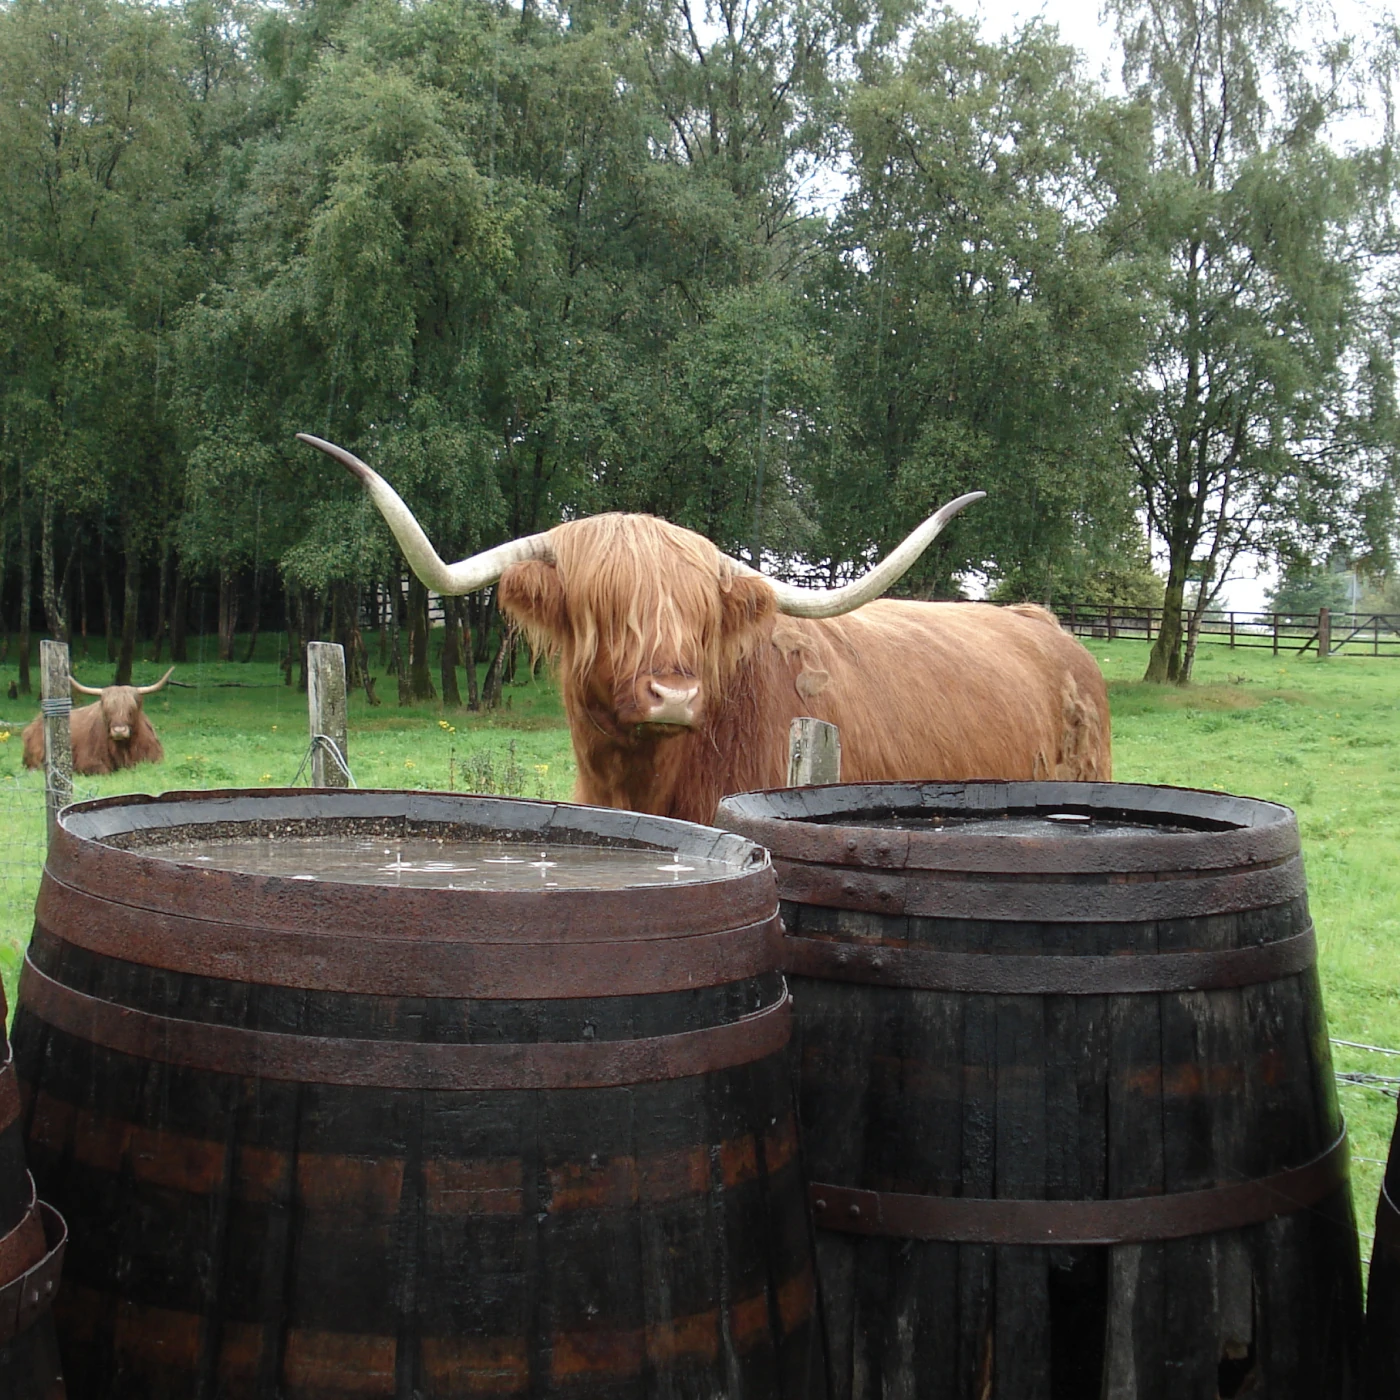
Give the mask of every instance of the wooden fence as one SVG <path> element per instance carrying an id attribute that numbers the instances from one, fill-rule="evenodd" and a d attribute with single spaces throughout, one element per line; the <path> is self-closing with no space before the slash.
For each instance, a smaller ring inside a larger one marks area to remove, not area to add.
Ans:
<path id="1" fill-rule="evenodd" d="M 1400 657 L 1400 614 L 1333 612 L 1325 608 L 1310 614 L 1214 610 L 1203 613 L 1199 641 L 1236 648 L 1270 649 L 1274 654 L 1320 652 L 1329 655 L 1363 655 Z M 1154 639 L 1161 626 L 1162 610 L 1154 608 L 1100 606 L 1072 604 L 1059 610 L 1060 623 L 1080 637 Z"/>

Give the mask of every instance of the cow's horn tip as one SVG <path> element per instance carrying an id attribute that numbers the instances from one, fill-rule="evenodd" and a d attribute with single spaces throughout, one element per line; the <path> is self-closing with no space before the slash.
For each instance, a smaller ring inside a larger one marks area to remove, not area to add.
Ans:
<path id="1" fill-rule="evenodd" d="M 351 453 L 335 444 L 311 434 L 298 432 L 295 438 L 320 450 L 339 462 L 364 482 L 368 484 L 372 482 L 374 475 L 370 468 Z"/>

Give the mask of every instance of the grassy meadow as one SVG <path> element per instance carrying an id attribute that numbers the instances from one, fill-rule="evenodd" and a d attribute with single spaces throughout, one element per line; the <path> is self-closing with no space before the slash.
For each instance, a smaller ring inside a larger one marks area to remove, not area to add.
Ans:
<path id="1" fill-rule="evenodd" d="M 1301 828 L 1332 1036 L 1400 1050 L 1400 659 L 1300 657 L 1202 644 L 1191 688 L 1144 686 L 1145 642 L 1095 640 L 1089 643 L 1109 682 L 1114 722 L 1115 778 L 1209 788 L 1278 800 L 1296 809 Z M 390 701 L 371 709 L 360 692 L 350 700 L 350 763 L 359 786 L 514 791 L 531 797 L 568 798 L 574 769 L 558 694 L 542 674 L 536 681 L 505 688 L 510 705 L 489 715 L 445 710 L 438 704 L 401 708 Z M 167 750 L 165 764 L 77 782 L 80 797 L 177 788 L 284 785 L 295 779 L 309 743 L 304 695 L 285 687 L 271 657 L 277 638 L 265 638 L 268 659 L 245 664 L 194 663 L 177 668 L 176 679 L 189 685 L 154 696 L 148 709 Z M 0 970 L 11 1001 L 43 857 L 42 783 L 21 767 L 18 729 L 38 708 L 0 699 Z M 1374 1087 L 1343 1085 L 1340 1091 L 1351 1132 L 1359 1225 L 1368 1234 L 1396 1105 Z M 1400 1059 L 1334 1046 L 1337 1069 L 1400 1077 Z M 98 685 L 111 674 L 106 666 L 78 660 L 78 679 Z M 163 668 L 143 664 L 135 679 L 149 684 Z M 0 694 L 15 674 L 12 666 L 0 669 Z"/>

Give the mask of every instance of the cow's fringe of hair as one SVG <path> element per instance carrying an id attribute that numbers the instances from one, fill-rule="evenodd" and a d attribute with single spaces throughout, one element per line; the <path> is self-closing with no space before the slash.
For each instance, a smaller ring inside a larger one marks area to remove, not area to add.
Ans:
<path id="1" fill-rule="evenodd" d="M 601 653 L 608 656 L 616 677 L 679 669 L 712 688 L 737 661 L 742 647 L 724 643 L 718 580 L 727 582 L 730 568 L 714 545 L 703 537 L 649 515 L 606 514 L 556 527 L 550 536 L 574 623 L 574 644 L 568 657 L 569 681 L 580 686 Z M 540 637 L 543 649 L 552 649 L 552 639 Z"/>

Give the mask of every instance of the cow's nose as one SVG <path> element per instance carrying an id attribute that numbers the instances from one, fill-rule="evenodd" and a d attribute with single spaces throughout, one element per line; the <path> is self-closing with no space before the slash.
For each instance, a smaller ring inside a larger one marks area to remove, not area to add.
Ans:
<path id="1" fill-rule="evenodd" d="M 112 738 L 116 740 L 127 740 L 130 736 L 130 730 L 129 726 L 123 725 L 113 725 L 110 731 Z"/>
<path id="2" fill-rule="evenodd" d="M 675 686 L 667 685 L 652 678 L 647 685 L 648 696 L 653 703 L 646 717 L 647 722 L 657 724 L 694 725 L 700 689 L 699 683 Z"/>

